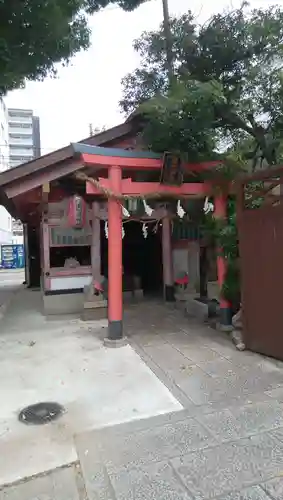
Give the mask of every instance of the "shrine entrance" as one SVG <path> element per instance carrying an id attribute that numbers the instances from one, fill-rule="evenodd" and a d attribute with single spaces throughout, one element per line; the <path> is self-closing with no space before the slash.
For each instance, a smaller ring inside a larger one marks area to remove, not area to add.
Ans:
<path id="1" fill-rule="evenodd" d="M 124 225 L 125 235 L 123 239 L 123 266 L 125 275 L 134 275 L 139 277 L 141 281 L 141 287 L 145 295 L 159 294 L 162 295 L 163 291 L 162 253 L 161 228 L 159 224 L 150 224 L 148 230 L 147 237 L 145 238 L 142 231 L 142 224 L 138 221 L 130 221 Z"/>
<path id="2" fill-rule="evenodd" d="M 151 297 L 162 296 L 163 292 L 163 277 L 162 254 L 162 230 L 161 223 L 155 222 L 148 224 L 146 238 L 142 230 L 143 224 L 138 220 L 130 220 L 124 224 L 123 255 L 122 259 L 123 263 L 124 281 L 130 287 L 134 277 L 138 278 L 139 286 L 143 291 L 144 295 Z M 108 241 L 105 235 L 104 224 L 101 222 L 101 259 L 102 275 L 108 276 Z"/>

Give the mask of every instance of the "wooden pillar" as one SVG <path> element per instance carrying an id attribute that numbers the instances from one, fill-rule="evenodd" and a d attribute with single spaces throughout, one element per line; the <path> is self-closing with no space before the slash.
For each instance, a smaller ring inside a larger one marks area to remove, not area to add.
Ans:
<path id="1" fill-rule="evenodd" d="M 44 222 L 42 224 L 42 231 L 43 255 L 43 283 L 44 291 L 46 291 L 50 290 L 50 284 L 51 286 L 50 279 L 50 247 L 49 228 L 48 223 Z"/>
<path id="2" fill-rule="evenodd" d="M 25 283 L 28 287 L 30 285 L 30 281 L 29 262 L 29 255 L 28 238 L 28 234 L 27 223 L 24 223 L 23 226 L 23 237 L 24 245 L 25 265 Z"/>
<path id="3" fill-rule="evenodd" d="M 229 302 L 224 298 L 220 292 L 220 324 L 224 327 L 230 327 L 232 318 L 231 311 L 231 306 Z M 215 197 L 214 204 L 214 214 L 215 218 L 225 220 L 227 216 L 227 198 L 224 194 L 220 194 Z M 217 268 L 218 282 L 219 290 L 221 290 L 225 280 L 227 265 L 225 258 L 221 254 L 221 249 L 219 249 L 217 259 Z"/>
<path id="4" fill-rule="evenodd" d="M 122 286 L 122 215 L 121 204 L 113 198 L 109 198 L 108 201 L 108 340 L 115 341 L 122 339 L 123 335 L 123 309 Z M 109 170 L 109 178 L 112 191 L 116 193 L 121 193 L 121 183 L 122 175 L 120 167 L 115 166 L 111 166 Z"/>
<path id="5" fill-rule="evenodd" d="M 42 259 L 41 264 L 43 272 L 41 270 L 41 279 L 44 291 L 46 290 L 50 290 L 51 286 L 50 273 L 50 238 L 48 220 L 48 202 L 50 190 L 50 184 L 45 182 L 42 186 L 42 229 L 40 232 L 40 255 Z"/>
<path id="6" fill-rule="evenodd" d="M 164 299 L 171 302 L 175 300 L 174 289 L 173 264 L 172 246 L 171 239 L 171 223 L 170 219 L 167 214 L 162 220 L 162 252 L 163 274 L 163 281 Z"/>
<path id="7" fill-rule="evenodd" d="M 92 232 L 91 255 L 91 260 L 92 272 L 93 282 L 99 279 L 101 272 L 101 257 L 100 234 L 100 229 L 99 208 L 99 202 L 92 202 Z"/>
<path id="8" fill-rule="evenodd" d="M 28 222 L 27 227 L 27 231 L 28 253 L 29 277 L 29 287 L 40 287 L 41 275 L 40 249 L 39 239 L 40 241 L 40 235 L 39 226 L 31 226 Z"/>

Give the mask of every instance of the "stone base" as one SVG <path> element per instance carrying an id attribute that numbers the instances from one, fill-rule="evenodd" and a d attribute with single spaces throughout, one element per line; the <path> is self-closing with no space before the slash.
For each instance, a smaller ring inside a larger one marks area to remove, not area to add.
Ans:
<path id="1" fill-rule="evenodd" d="M 195 317 L 197 318 L 201 321 L 207 321 L 208 317 L 208 304 L 202 302 L 191 297 L 187 298 L 186 305 L 186 312 L 188 316 Z"/>
<path id="2" fill-rule="evenodd" d="M 103 342 L 105 347 L 112 348 L 117 348 L 122 347 L 128 344 L 128 340 L 127 337 L 123 337 L 122 339 L 113 340 L 106 337 Z"/>
<path id="3" fill-rule="evenodd" d="M 134 298 L 139 299 L 143 299 L 144 296 L 143 289 L 136 289 L 136 291 L 135 289 L 133 293 L 134 297 Z"/>
<path id="4" fill-rule="evenodd" d="M 75 293 L 71 293 L 67 291 L 60 294 L 43 295 L 43 311 L 45 315 L 60 315 L 77 314 L 81 314 L 83 309 L 84 298 L 84 294 L 81 292 Z"/>
<path id="5" fill-rule="evenodd" d="M 220 307 L 219 313 L 220 319 L 219 321 L 223 329 L 221 330 L 224 331 L 231 331 L 233 330 L 232 321 L 232 315 L 231 308 L 227 307 L 224 308 Z"/>
<path id="6" fill-rule="evenodd" d="M 104 319 L 107 319 L 107 306 L 106 308 L 86 309 L 84 309 L 81 315 L 81 319 L 84 321 L 92 321 Z"/>
<path id="7" fill-rule="evenodd" d="M 174 285 L 165 285 L 164 288 L 164 295 L 165 301 L 170 302 L 175 302 L 175 290 Z"/>
<path id="8" fill-rule="evenodd" d="M 133 297 L 133 292 L 131 291 L 123 291 L 123 299 L 124 301 L 128 301 L 132 299 Z"/>
<path id="9" fill-rule="evenodd" d="M 143 293 L 143 289 L 137 289 L 129 291 L 124 291 L 123 294 L 123 298 L 125 302 L 130 301 L 133 299 L 143 299 L 144 295 Z"/>
<path id="10" fill-rule="evenodd" d="M 242 332 L 237 330 L 233 330 L 231 333 L 231 338 L 235 346 L 238 350 L 243 351 L 246 349 L 245 343 L 243 342 L 242 333 Z"/>
<path id="11" fill-rule="evenodd" d="M 219 322 L 217 324 L 217 330 L 223 332 L 227 332 L 229 333 L 233 331 L 233 326 L 228 324 L 223 324 Z"/>
<path id="12" fill-rule="evenodd" d="M 89 300 L 84 302 L 84 309 L 92 309 L 107 308 L 107 301 L 102 299 L 98 299 L 94 300 Z"/>
<path id="13" fill-rule="evenodd" d="M 107 301 L 105 300 L 97 299 L 93 298 L 95 299 L 84 302 L 82 316 L 81 314 L 81 319 L 84 321 L 98 320 L 107 318 Z"/>

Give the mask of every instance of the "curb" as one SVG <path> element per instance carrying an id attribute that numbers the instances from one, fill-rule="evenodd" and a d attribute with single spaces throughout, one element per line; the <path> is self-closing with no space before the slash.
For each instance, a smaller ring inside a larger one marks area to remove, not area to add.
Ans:
<path id="1" fill-rule="evenodd" d="M 4 317 L 6 312 L 12 301 L 18 292 L 19 293 L 24 287 L 24 285 L 20 285 L 19 288 L 18 288 L 12 292 L 9 298 L 5 303 L 0 306 L 0 322 Z"/>

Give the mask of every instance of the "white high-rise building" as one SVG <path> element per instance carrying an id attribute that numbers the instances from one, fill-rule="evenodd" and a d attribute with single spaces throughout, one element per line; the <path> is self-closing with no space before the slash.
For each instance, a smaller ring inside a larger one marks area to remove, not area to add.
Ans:
<path id="1" fill-rule="evenodd" d="M 8 111 L 5 104 L 4 100 L 0 97 L 0 173 L 9 168 L 9 142 L 8 121 Z"/>
<path id="2" fill-rule="evenodd" d="M 21 164 L 40 156 L 40 127 L 39 118 L 34 115 L 32 110 L 27 109 L 7 108 L 3 99 L 0 96 L 0 172 L 13 168 Z M 3 206 L 0 205 L 0 249 L 2 244 L 23 243 L 23 229 L 20 221 L 15 221 Z"/>
<path id="3" fill-rule="evenodd" d="M 21 164 L 29 161 L 40 156 L 40 129 L 39 118 L 34 115 L 32 110 L 28 109 L 8 108 L 8 122 L 9 144 L 9 167 L 13 168 Z"/>
<path id="4" fill-rule="evenodd" d="M 0 96 L 0 172 L 6 171 L 9 167 L 9 146 L 8 111 L 3 100 Z M 0 204 L 0 245 L 5 244 L 13 243 L 12 218 L 5 208 Z"/>
<path id="5" fill-rule="evenodd" d="M 40 156 L 41 152 L 40 141 L 40 122 L 38 117 L 34 116 L 32 109 L 8 108 L 8 131 L 9 153 L 9 168 L 14 168 L 21 164 L 32 160 Z M 23 243 L 23 227 L 20 222 L 13 219 L 12 224 L 13 243 Z"/>

